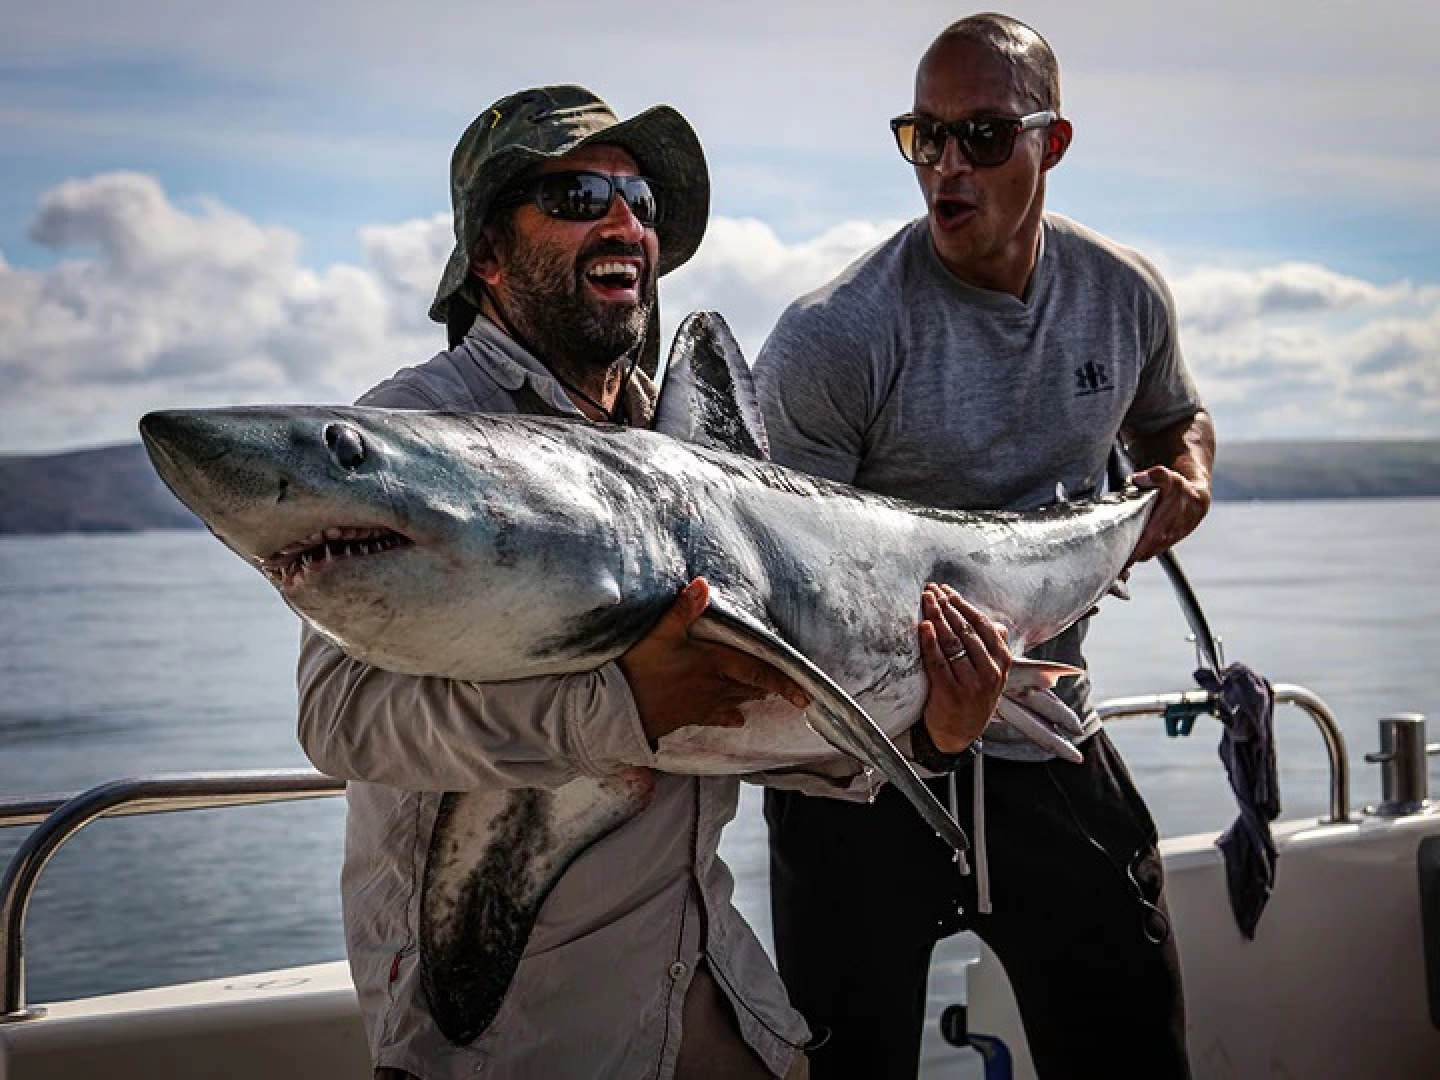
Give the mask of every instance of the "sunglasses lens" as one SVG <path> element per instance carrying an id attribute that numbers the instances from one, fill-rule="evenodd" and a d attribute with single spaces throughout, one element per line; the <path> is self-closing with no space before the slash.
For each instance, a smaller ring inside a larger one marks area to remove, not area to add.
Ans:
<path id="1" fill-rule="evenodd" d="M 922 118 L 906 118 L 895 125 L 894 130 L 898 146 L 903 157 L 913 165 L 930 165 L 938 161 L 943 154 L 944 144 L 944 133 L 935 122 Z"/>
<path id="2" fill-rule="evenodd" d="M 982 119 L 949 123 L 923 116 L 904 116 L 891 123 L 901 155 L 911 164 L 925 166 L 937 164 L 943 157 L 947 140 L 953 136 L 957 140 L 961 153 L 973 166 L 992 167 L 1002 165 L 1010 159 L 1016 136 L 1016 122 L 1005 118 Z"/>
<path id="3" fill-rule="evenodd" d="M 599 174 L 577 172 L 549 174 L 540 178 L 536 193 L 539 206 L 546 213 L 552 216 L 575 221 L 597 220 L 605 215 L 609 207 L 611 195 L 611 186 L 607 178 Z"/>
<path id="4" fill-rule="evenodd" d="M 1005 163 L 1011 155 L 1016 135 L 1014 121 L 996 119 L 973 121 L 969 126 L 969 131 L 960 139 L 960 147 L 965 156 L 972 164 L 982 167 L 993 167 Z"/>
<path id="5" fill-rule="evenodd" d="M 622 195 L 634 216 L 642 225 L 651 226 L 657 223 L 659 214 L 658 201 L 649 181 L 642 177 L 615 178 L 621 189 Z"/>

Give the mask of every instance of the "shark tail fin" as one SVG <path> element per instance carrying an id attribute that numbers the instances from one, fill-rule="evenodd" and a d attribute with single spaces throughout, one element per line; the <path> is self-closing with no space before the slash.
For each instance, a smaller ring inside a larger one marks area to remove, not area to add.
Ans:
<path id="1" fill-rule="evenodd" d="M 630 768 L 606 777 L 580 777 L 552 791 L 530 788 L 445 794 L 433 829 L 422 889 L 419 943 L 421 983 L 435 1025 L 454 1046 L 470 1045 L 488 1030 L 503 1004 L 541 907 L 556 882 L 580 852 L 642 811 L 654 797 L 654 776 L 648 769 Z"/>

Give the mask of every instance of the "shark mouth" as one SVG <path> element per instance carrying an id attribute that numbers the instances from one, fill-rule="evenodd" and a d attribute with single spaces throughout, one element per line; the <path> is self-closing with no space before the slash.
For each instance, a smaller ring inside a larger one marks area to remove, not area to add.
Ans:
<path id="1" fill-rule="evenodd" d="M 399 548 L 413 546 L 414 542 L 407 537 L 390 529 L 375 527 L 346 527 L 332 526 L 286 546 L 273 554 L 259 560 L 259 569 L 281 590 L 294 589 L 328 564 L 349 558 L 377 555 Z"/>

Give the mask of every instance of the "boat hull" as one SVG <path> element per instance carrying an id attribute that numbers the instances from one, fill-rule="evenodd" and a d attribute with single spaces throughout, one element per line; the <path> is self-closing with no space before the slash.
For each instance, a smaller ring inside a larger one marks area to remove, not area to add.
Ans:
<path id="1" fill-rule="evenodd" d="M 1356 1077 L 1429 1078 L 1440 1076 L 1440 1030 L 1433 1024 L 1427 984 L 1440 977 L 1440 955 L 1425 956 L 1419 859 L 1440 844 L 1440 814 L 1366 819 L 1355 824 L 1277 823 L 1272 829 L 1280 855 L 1274 890 L 1252 941 L 1243 939 L 1232 916 L 1216 834 L 1201 834 L 1162 841 L 1169 909 L 1180 952 L 1186 991 L 1187 1031 L 1193 1074 L 1205 1080 L 1251 1080 L 1262 1077 L 1302 1077 L 1312 1080 L 1352 1080 Z M 968 974 L 967 1020 L 970 1031 L 998 1036 L 1012 1051 L 1015 1080 L 1035 1077 L 1009 983 L 994 955 L 985 949 Z M 1430 911 L 1432 949 L 1440 954 L 1440 912 Z"/>

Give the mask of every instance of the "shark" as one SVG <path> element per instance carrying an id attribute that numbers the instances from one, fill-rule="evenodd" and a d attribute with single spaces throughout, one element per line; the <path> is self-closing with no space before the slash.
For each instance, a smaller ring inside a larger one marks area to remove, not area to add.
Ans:
<path id="1" fill-rule="evenodd" d="M 924 584 L 947 583 L 1007 628 L 1015 661 L 998 713 L 1040 744 L 1073 761 L 1081 755 L 1067 737 L 1079 724 L 1050 689 L 1074 667 L 1025 659 L 1025 650 L 1059 634 L 1093 609 L 1126 569 L 1151 509 L 1153 493 L 1130 489 L 1016 513 L 946 510 L 880 496 L 773 464 L 748 365 L 720 315 L 691 314 L 676 332 L 652 429 L 595 424 L 558 416 L 431 413 L 358 407 L 252 406 L 151 412 L 140 421 L 141 438 L 160 477 L 221 542 L 264 575 L 294 612 L 358 660 L 395 672 L 482 682 L 592 670 L 621 656 L 651 628 L 687 581 L 706 577 L 712 601 L 691 633 L 753 654 L 793 678 L 811 698 L 804 710 L 777 696 L 748 704 L 741 728 L 683 727 L 658 741 L 656 769 L 848 787 L 858 777 L 900 789 L 962 864 L 967 838 L 895 743 L 920 718 L 928 689 L 916 633 Z M 654 774 L 638 766 L 559 787 L 446 794 L 432 839 L 422 898 L 421 974 L 436 1024 L 457 1045 L 478 1039 L 498 1012 L 544 898 L 577 853 L 646 808 Z"/>

